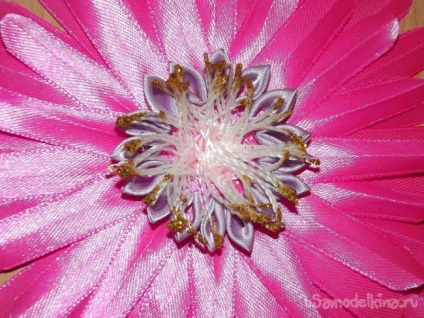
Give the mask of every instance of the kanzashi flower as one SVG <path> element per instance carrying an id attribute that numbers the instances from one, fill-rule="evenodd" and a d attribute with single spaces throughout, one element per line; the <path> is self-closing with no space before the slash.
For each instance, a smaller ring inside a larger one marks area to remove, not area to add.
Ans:
<path id="1" fill-rule="evenodd" d="M 306 150 L 309 134 L 298 127 L 283 123 L 290 114 L 296 92 L 289 90 L 273 90 L 265 93 L 270 77 L 270 66 L 258 66 L 242 70 L 242 64 L 237 64 L 234 71 L 224 51 L 218 51 L 210 58 L 205 53 L 205 78 L 194 69 L 172 64 L 172 72 L 167 82 L 152 76 L 145 77 L 145 94 L 152 111 L 137 111 L 117 118 L 117 125 L 132 137 L 123 141 L 113 153 L 113 158 L 120 162 L 109 167 L 128 182 L 123 188 L 124 193 L 134 196 L 141 196 L 146 204 L 149 220 L 154 223 L 170 215 L 169 229 L 175 233 L 175 238 L 179 241 L 193 235 L 197 242 L 211 251 L 222 247 L 225 233 L 238 245 L 251 252 L 254 236 L 253 223 L 275 232 L 282 228 L 282 214 L 281 199 L 296 205 L 299 197 L 310 189 L 292 173 L 304 168 L 306 160 L 317 164 L 318 160 L 308 157 Z"/>
<path id="2" fill-rule="evenodd" d="M 26 267 L 0 289 L 0 317 L 176 317 L 185 316 L 208 317 L 420 317 L 424 306 L 423 286 L 424 154 L 423 108 L 424 82 L 412 77 L 423 69 L 424 29 L 417 29 L 399 37 L 398 20 L 409 10 L 408 0 L 189 0 L 136 1 L 132 0 L 41 0 L 65 30 L 56 29 L 10 2 L 0 2 L 0 179 L 0 271 Z"/>

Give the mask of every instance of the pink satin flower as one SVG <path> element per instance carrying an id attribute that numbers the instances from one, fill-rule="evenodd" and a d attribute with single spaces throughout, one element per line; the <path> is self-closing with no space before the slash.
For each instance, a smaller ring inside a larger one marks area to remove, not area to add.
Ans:
<path id="1" fill-rule="evenodd" d="M 0 317 L 183 317 L 420 317 L 424 309 L 424 203 L 424 145 L 423 110 L 424 82 L 412 77 L 423 69 L 424 29 L 417 29 L 399 36 L 398 20 L 406 14 L 411 2 L 406 0 L 260 0 L 245 1 L 203 0 L 154 1 L 118 0 L 88 1 L 66 0 L 41 0 L 43 4 L 62 25 L 65 32 L 56 29 L 14 4 L 0 1 L 0 131 L 0 272 L 26 265 L 25 269 L 0 288 Z M 270 64 L 271 74 L 267 90 L 286 89 L 297 90 L 297 99 L 287 123 L 300 127 L 312 134 L 308 153 L 321 160 L 320 169 L 306 169 L 296 174 L 310 189 L 290 211 L 284 211 L 284 229 L 273 235 L 256 226 L 251 253 L 243 251 L 234 240 L 226 238 L 222 250 L 210 254 L 190 243 L 176 244 L 164 222 L 150 224 L 145 205 L 139 199 L 122 195 L 120 178 L 109 176 L 105 168 L 110 165 L 112 152 L 126 137 L 114 125 L 118 116 L 150 107 L 145 98 L 145 74 L 164 79 L 169 77 L 169 62 L 181 63 L 203 74 L 203 54 L 219 51 L 226 52 L 232 63 L 242 63 L 246 68 Z"/>

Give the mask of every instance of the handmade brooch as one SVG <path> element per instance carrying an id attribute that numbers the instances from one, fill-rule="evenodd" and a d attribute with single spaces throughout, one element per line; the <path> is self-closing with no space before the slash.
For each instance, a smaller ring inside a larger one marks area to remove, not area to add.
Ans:
<path id="1" fill-rule="evenodd" d="M 59 30 L 9 1 L 0 1 L 0 271 L 22 270 L 0 287 L 0 317 L 421 317 L 424 308 L 423 201 L 424 116 L 423 111 L 424 81 L 413 77 L 423 69 L 424 29 L 417 29 L 399 36 L 399 20 L 409 9 L 409 0 L 159 0 L 40 0 L 62 26 Z"/>

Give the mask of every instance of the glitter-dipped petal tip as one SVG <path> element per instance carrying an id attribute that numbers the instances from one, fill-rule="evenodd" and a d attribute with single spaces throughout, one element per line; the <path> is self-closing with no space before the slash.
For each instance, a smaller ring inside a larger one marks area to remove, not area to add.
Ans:
<path id="1" fill-rule="evenodd" d="M 266 90 L 270 77 L 270 66 L 258 66 L 245 69 L 239 63 L 233 68 L 224 52 L 219 50 L 209 58 L 208 54 L 204 55 L 205 65 L 204 76 L 190 67 L 172 63 L 170 77 L 165 81 L 150 75 L 145 76 L 146 99 L 151 107 L 151 111 L 139 111 L 118 117 L 116 125 L 132 137 L 119 144 L 112 156 L 118 163 L 111 165 L 110 169 L 127 181 L 122 190 L 127 194 L 143 197 L 150 222 L 156 222 L 171 215 L 167 228 L 173 232 L 176 240 L 180 241 L 191 236 L 201 246 L 212 252 L 223 246 L 225 234 L 236 244 L 247 251 L 252 251 L 254 235 L 253 223 L 273 232 L 279 231 L 283 225 L 283 211 L 285 204 L 297 204 L 299 196 L 309 191 L 308 185 L 292 174 L 308 164 L 319 165 L 319 160 L 310 157 L 306 150 L 310 135 L 299 127 L 284 124 L 295 102 L 295 90 Z"/>

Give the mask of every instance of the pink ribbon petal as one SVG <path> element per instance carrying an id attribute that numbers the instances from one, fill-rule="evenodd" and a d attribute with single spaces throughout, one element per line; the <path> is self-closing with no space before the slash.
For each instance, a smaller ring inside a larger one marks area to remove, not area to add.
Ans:
<path id="1" fill-rule="evenodd" d="M 129 95 L 121 86 L 109 71 L 65 43 L 33 21 L 18 15 L 7 15 L 1 22 L 1 32 L 3 40 L 9 52 L 45 78 L 84 105 L 96 109 L 103 109 L 119 111 L 134 110 L 134 103 Z"/>

